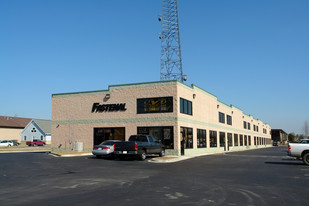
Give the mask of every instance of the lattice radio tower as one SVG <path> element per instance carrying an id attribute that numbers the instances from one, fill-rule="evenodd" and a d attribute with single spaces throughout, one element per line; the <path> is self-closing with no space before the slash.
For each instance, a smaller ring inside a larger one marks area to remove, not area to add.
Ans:
<path id="1" fill-rule="evenodd" d="M 161 23 L 161 31 L 160 35 L 161 43 L 161 66 L 160 79 L 161 81 L 168 80 L 178 80 L 182 82 L 186 81 L 187 79 L 186 75 L 183 74 L 182 67 L 181 47 L 180 40 L 179 24 L 178 11 L 178 0 L 162 0 L 162 15 L 159 15 L 159 20 Z"/>

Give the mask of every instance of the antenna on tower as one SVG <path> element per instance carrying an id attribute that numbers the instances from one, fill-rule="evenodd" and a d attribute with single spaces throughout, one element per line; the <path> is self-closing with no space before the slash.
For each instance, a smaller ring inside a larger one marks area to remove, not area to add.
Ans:
<path id="1" fill-rule="evenodd" d="M 179 24 L 178 11 L 178 0 L 162 0 L 162 15 L 159 15 L 158 19 L 161 23 L 161 33 L 158 35 L 161 40 L 161 66 L 160 79 L 161 81 L 168 80 L 178 80 L 182 82 L 186 81 L 187 79 L 186 75 L 183 74 L 182 67 L 181 47 L 180 40 Z"/>

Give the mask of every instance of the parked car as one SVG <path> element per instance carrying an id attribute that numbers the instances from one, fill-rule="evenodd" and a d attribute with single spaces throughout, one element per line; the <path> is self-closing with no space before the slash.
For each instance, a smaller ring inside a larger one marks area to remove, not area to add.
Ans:
<path id="1" fill-rule="evenodd" d="M 99 158 L 103 156 L 113 156 L 114 150 L 114 146 L 115 142 L 121 142 L 118 140 L 106 140 L 108 141 L 103 141 L 101 144 L 97 145 L 94 146 L 92 152 L 92 154 Z"/>
<path id="2" fill-rule="evenodd" d="M 12 140 L 14 146 L 18 146 L 20 143 L 16 140 Z"/>
<path id="3" fill-rule="evenodd" d="M 141 160 L 145 160 L 148 154 L 157 154 L 160 156 L 164 156 L 165 154 L 165 149 L 163 145 L 158 141 L 154 139 L 150 136 L 144 135 L 134 135 L 130 136 L 129 141 L 116 142 L 115 144 L 114 153 L 116 157 L 122 158 L 128 156 L 135 156 L 139 158 Z"/>
<path id="4" fill-rule="evenodd" d="M 14 145 L 12 141 L 8 140 L 4 140 L 0 141 L 0 146 L 5 147 L 9 147 Z"/>
<path id="5" fill-rule="evenodd" d="M 273 144 L 273 146 L 278 146 L 278 142 L 276 141 L 274 141 Z"/>
<path id="6" fill-rule="evenodd" d="M 309 165 L 309 139 L 304 139 L 297 143 L 289 143 L 288 148 L 288 155 L 294 157 L 298 158 L 302 158 L 303 162 L 307 165 Z"/>
<path id="7" fill-rule="evenodd" d="M 27 140 L 26 145 L 31 146 L 44 146 L 46 143 L 43 141 L 36 139 L 32 141 L 28 141 Z"/>

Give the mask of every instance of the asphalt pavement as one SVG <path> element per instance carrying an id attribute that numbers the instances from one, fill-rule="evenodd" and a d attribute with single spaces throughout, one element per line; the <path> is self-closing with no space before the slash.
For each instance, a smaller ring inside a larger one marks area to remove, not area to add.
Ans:
<path id="1" fill-rule="evenodd" d="M 52 156 L 46 153 L 18 153 L 0 154 L 0 205 L 65 205 L 156 205 L 270 205 L 294 205 L 307 205 L 309 201 L 308 193 L 309 173 L 309 168 L 300 161 L 286 156 L 286 147 L 274 147 L 256 150 L 211 155 L 196 157 L 168 164 L 154 164 L 150 162 L 131 159 L 126 160 L 98 159 L 93 156 L 72 157 L 62 158 Z"/>

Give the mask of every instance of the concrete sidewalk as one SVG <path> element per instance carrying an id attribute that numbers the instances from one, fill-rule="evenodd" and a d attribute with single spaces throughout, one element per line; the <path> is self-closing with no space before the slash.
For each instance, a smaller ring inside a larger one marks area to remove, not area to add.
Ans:
<path id="1" fill-rule="evenodd" d="M 38 147 L 18 146 L 13 146 L 15 147 L 10 147 L 0 148 L 0 153 L 12 153 L 33 152 L 46 152 L 55 157 L 69 157 L 88 156 L 93 156 L 92 152 L 83 152 L 69 151 L 65 151 L 61 152 L 51 151 L 50 147 Z M 172 163 L 181 161 L 201 156 L 210 155 L 213 153 L 208 153 L 206 154 L 189 155 L 183 156 L 166 156 L 162 157 L 152 156 L 148 156 L 147 161 L 151 163 Z"/>
<path id="2" fill-rule="evenodd" d="M 52 152 L 49 154 L 55 157 L 71 157 L 86 156 L 90 156 L 94 155 L 90 152 L 81 152 L 71 151 L 59 152 L 54 152 L 56 151 Z"/>
<path id="3" fill-rule="evenodd" d="M 185 156 L 166 156 L 162 157 L 154 156 L 148 156 L 147 160 L 146 161 L 153 163 L 171 163 L 185 160 L 190 159 L 201 156 L 210 155 L 212 155 L 212 153 L 208 153 L 206 154 L 187 155 Z M 68 151 L 64 152 L 51 152 L 50 155 L 57 157 L 70 157 L 87 156 L 93 156 L 91 152 L 79 152 L 71 151 Z M 215 154 L 214 152 L 213 154 Z M 216 154 L 218 154 L 217 152 Z M 149 158 L 150 157 L 152 158 Z"/>
<path id="4" fill-rule="evenodd" d="M 208 153 L 206 154 L 197 154 L 193 155 L 177 156 L 169 156 L 159 157 L 155 157 L 149 160 L 148 161 L 148 162 L 157 163 L 172 163 L 181 161 L 190 159 L 202 156 L 210 155 L 215 154 L 221 154 L 219 153 Z"/>

